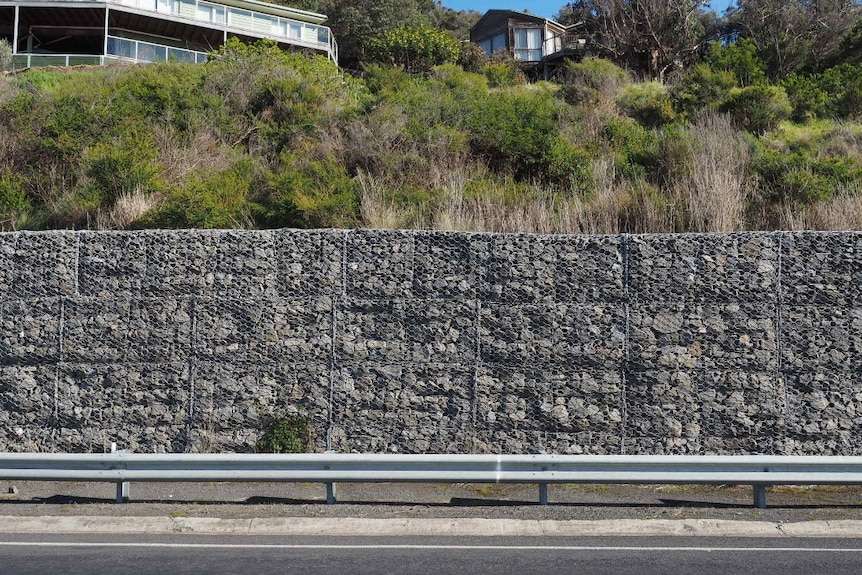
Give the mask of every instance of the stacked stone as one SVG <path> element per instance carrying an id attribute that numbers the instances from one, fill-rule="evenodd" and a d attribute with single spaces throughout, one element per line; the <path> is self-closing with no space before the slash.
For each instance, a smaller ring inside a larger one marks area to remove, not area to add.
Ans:
<path id="1" fill-rule="evenodd" d="M 268 422 L 281 415 L 300 412 L 310 421 L 312 449 L 362 452 L 643 453 L 705 453 L 856 454 L 862 447 L 862 393 L 859 357 L 862 346 L 862 233 L 766 233 L 617 236 L 555 236 L 359 230 L 279 230 L 0 233 L 0 449 L 7 451 L 104 451 L 113 443 L 136 452 L 251 451 Z"/>
<path id="2" fill-rule="evenodd" d="M 784 451 L 792 454 L 855 455 L 862 454 L 862 319 L 862 233 L 809 232 L 783 235 L 782 247 L 781 323 L 782 331 L 780 359 L 787 392 L 788 405 Z"/>
<path id="3" fill-rule="evenodd" d="M 777 289 L 779 282 L 779 233 L 648 235 L 629 237 L 628 275 L 630 311 L 629 362 L 626 372 L 626 453 L 714 454 L 775 453 L 783 433 L 783 415 L 786 410 L 785 392 L 778 373 Z"/>

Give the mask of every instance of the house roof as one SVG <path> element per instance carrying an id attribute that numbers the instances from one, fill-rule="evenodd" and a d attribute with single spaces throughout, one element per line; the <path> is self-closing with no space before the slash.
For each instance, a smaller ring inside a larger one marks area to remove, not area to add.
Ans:
<path id="1" fill-rule="evenodd" d="M 470 30 L 484 26 L 487 20 L 497 18 L 512 18 L 520 20 L 533 22 L 538 24 L 548 22 L 560 27 L 561 28 L 566 28 L 566 26 L 558 23 L 554 20 L 523 12 L 511 10 L 491 9 L 486 12 L 473 26 Z"/>

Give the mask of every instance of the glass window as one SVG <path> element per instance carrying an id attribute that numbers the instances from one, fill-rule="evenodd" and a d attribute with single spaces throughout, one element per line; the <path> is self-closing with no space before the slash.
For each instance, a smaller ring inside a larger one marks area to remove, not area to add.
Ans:
<path id="1" fill-rule="evenodd" d="M 541 29 L 535 28 L 519 28 L 515 30 L 514 39 L 515 37 L 514 55 L 515 59 L 529 62 L 540 61 L 542 58 L 542 40 Z"/>

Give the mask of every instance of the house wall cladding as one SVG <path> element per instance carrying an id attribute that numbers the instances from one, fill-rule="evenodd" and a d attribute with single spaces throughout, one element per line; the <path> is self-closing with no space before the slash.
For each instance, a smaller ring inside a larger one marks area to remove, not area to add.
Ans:
<path id="1" fill-rule="evenodd" d="M 137 452 L 250 451 L 268 417 L 300 409 L 310 417 L 315 450 L 367 452 L 485 452 L 738 454 L 859 454 L 862 450 L 862 233 L 761 233 L 676 235 L 557 236 L 361 230 L 257 231 L 22 232 L 0 234 L 0 451 L 104 451 L 112 442 Z"/>

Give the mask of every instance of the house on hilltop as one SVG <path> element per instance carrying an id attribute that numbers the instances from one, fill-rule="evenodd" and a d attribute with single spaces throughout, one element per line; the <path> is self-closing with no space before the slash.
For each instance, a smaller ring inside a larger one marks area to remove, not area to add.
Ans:
<path id="1" fill-rule="evenodd" d="M 113 61 L 148 62 L 170 61 L 201 62 L 206 60 L 206 53 L 219 47 L 232 37 L 251 42 L 266 38 L 273 40 L 285 50 L 305 50 L 324 55 L 337 63 L 337 45 L 329 28 L 323 25 L 326 15 L 250 0 L 0 0 L 0 37 L 9 41 L 13 49 L 13 61 L 16 68 L 36 66 L 102 65 Z"/>
<path id="2" fill-rule="evenodd" d="M 516 11 L 492 9 L 485 13 L 470 30 L 470 41 L 480 46 L 488 56 L 501 50 L 508 52 L 514 59 L 519 61 L 522 69 L 531 76 L 548 78 L 566 59 L 582 57 L 587 42 L 577 34 L 583 23 L 566 26 L 549 19 Z"/>

